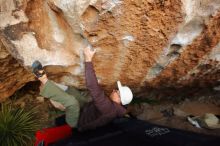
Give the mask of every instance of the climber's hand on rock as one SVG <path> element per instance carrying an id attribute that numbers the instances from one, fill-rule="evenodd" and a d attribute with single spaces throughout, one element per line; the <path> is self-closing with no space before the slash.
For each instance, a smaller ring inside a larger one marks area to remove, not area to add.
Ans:
<path id="1" fill-rule="evenodd" d="M 85 48 L 84 49 L 85 61 L 87 62 L 91 62 L 94 55 L 96 51 L 96 49 L 90 48 L 92 47 L 88 46 Z"/>

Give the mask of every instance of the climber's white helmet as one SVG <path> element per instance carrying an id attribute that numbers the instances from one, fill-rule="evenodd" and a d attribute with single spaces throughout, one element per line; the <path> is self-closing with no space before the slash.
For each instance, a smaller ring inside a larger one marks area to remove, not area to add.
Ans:
<path id="1" fill-rule="evenodd" d="M 126 86 L 122 86 L 120 81 L 117 81 L 117 85 L 119 90 L 121 101 L 122 105 L 124 105 L 128 104 L 132 101 L 133 97 L 133 96 L 132 92 L 130 88 Z"/>

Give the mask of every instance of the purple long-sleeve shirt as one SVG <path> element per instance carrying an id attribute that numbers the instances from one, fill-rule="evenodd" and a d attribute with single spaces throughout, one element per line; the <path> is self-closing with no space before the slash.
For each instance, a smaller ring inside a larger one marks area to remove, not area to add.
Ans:
<path id="1" fill-rule="evenodd" d="M 84 106 L 80 114 L 80 117 L 78 123 L 78 129 L 81 131 L 87 130 L 102 126 L 110 122 L 115 118 L 124 116 L 126 112 L 126 110 L 123 106 L 116 103 L 110 100 L 105 94 L 103 90 L 99 85 L 91 62 L 86 62 L 85 65 L 85 71 L 86 85 L 93 99 L 93 101 Z"/>

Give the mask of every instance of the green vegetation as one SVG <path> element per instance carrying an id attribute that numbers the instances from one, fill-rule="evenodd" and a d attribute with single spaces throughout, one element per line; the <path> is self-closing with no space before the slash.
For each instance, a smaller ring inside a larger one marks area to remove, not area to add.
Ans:
<path id="1" fill-rule="evenodd" d="M 3 104 L 1 105 L 0 118 L 0 145 L 3 146 L 25 146 L 30 145 L 33 140 L 34 140 L 34 136 L 35 132 L 39 129 L 40 125 L 39 122 L 39 118 L 37 118 L 37 110 L 34 108 L 30 109 L 26 109 L 17 107 L 13 107 L 10 105 Z"/>

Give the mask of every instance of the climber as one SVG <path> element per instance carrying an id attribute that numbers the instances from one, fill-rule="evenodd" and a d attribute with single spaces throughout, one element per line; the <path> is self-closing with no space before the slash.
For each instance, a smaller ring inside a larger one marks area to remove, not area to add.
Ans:
<path id="1" fill-rule="evenodd" d="M 121 85 L 120 81 L 117 81 L 118 90 L 113 90 L 109 97 L 106 96 L 103 90 L 99 85 L 93 68 L 92 59 L 96 51 L 95 49 L 91 49 L 89 46 L 84 49 L 85 63 L 85 73 L 86 85 L 90 94 L 92 101 L 85 100 L 89 96 L 83 96 L 80 91 L 75 88 L 67 86 L 61 86 L 50 80 L 48 80 L 47 76 L 40 62 L 36 60 L 32 65 L 33 72 L 37 78 L 41 81 L 42 87 L 40 93 L 43 96 L 53 101 L 54 105 L 62 110 L 65 110 L 65 118 L 66 122 L 69 126 L 78 128 L 79 131 L 84 131 L 90 129 L 94 129 L 98 127 L 102 126 L 110 122 L 117 117 L 123 117 L 126 113 L 126 109 L 122 106 L 130 103 L 133 97 L 133 95 L 129 87 Z"/>

